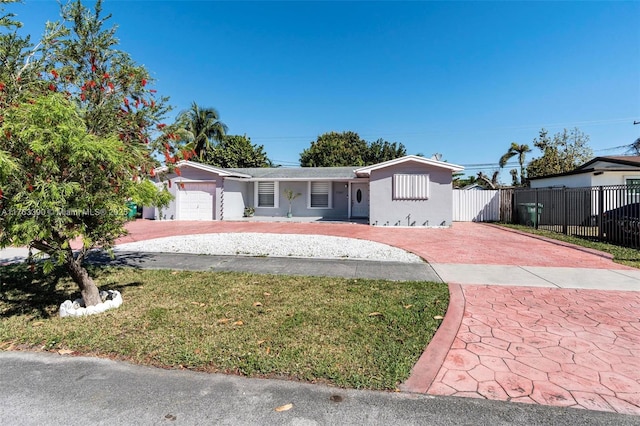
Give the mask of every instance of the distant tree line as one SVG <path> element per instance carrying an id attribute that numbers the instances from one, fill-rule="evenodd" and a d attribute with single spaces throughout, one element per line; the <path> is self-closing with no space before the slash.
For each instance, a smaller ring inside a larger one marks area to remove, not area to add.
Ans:
<path id="1" fill-rule="evenodd" d="M 252 144 L 249 136 L 226 135 L 228 128 L 220 119 L 218 111 L 214 108 L 203 108 L 194 102 L 189 110 L 178 115 L 176 126 L 180 131 L 176 132 L 186 148 L 192 151 L 192 160 L 206 164 L 226 168 L 273 167 L 273 163 L 268 157 L 263 145 Z M 366 166 L 405 156 L 407 152 L 404 144 L 378 139 L 373 142 L 367 142 L 356 133 L 351 131 L 329 132 L 321 135 L 300 153 L 300 166 L 308 167 Z"/>
<path id="2" fill-rule="evenodd" d="M 351 166 L 364 166 L 378 163 L 401 157 L 407 154 L 405 146 L 401 143 L 393 142 L 393 143 L 380 139 L 370 143 L 361 138 L 357 133 L 350 131 L 343 132 L 329 132 L 318 136 L 317 140 L 311 142 L 310 147 L 304 150 L 300 155 L 300 166 L 305 167 L 328 167 Z"/>

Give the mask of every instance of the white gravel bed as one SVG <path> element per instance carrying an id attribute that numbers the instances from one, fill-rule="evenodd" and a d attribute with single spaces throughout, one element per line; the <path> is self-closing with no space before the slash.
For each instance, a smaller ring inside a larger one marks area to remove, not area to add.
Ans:
<path id="1" fill-rule="evenodd" d="M 117 245 L 113 251 L 181 253 L 217 255 L 233 255 L 318 258 L 330 259 L 341 258 L 414 263 L 421 263 L 422 259 L 418 256 L 395 247 L 380 243 L 350 238 L 317 235 L 252 233 L 220 233 L 214 234 L 191 235 L 167 237 Z"/>

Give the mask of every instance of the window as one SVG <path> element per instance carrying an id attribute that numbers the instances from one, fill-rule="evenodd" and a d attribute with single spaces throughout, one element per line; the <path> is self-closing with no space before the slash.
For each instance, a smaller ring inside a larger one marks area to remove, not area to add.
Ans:
<path id="1" fill-rule="evenodd" d="M 627 203 L 633 203 L 640 202 L 640 178 L 634 178 L 626 178 L 627 192 Z"/>
<path id="2" fill-rule="evenodd" d="M 429 198 L 429 175 L 425 174 L 393 174 L 393 199 L 400 200 L 425 200 Z"/>
<path id="3" fill-rule="evenodd" d="M 309 206 L 312 208 L 331 208 L 331 182 L 310 182 L 309 184 L 310 202 Z"/>
<path id="4" fill-rule="evenodd" d="M 256 182 L 255 191 L 255 207 L 278 207 L 278 197 L 275 195 L 278 194 L 278 182 L 270 181 L 264 182 Z"/>

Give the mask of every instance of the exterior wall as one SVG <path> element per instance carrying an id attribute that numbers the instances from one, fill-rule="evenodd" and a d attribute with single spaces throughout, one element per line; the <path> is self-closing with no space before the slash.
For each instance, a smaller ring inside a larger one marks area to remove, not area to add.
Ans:
<path id="1" fill-rule="evenodd" d="M 536 188 L 559 187 L 565 186 L 571 188 L 575 188 L 597 186 L 622 185 L 626 185 L 626 179 L 635 178 L 640 178 L 640 169 L 638 172 L 628 171 L 606 171 L 599 175 L 594 175 L 594 172 L 580 174 L 538 179 L 531 181 L 531 188 Z"/>
<path id="2" fill-rule="evenodd" d="M 158 213 L 156 208 L 152 206 L 143 206 L 142 214 L 142 218 L 145 219 L 156 219 Z"/>
<path id="3" fill-rule="evenodd" d="M 626 185 L 626 179 L 640 179 L 640 169 L 638 172 L 628 171 L 621 171 L 617 172 L 609 171 L 605 172 L 601 175 L 593 176 L 593 186 L 625 185 Z"/>
<path id="4" fill-rule="evenodd" d="M 177 213 L 176 204 L 176 197 L 177 199 L 176 187 L 172 181 L 172 186 L 167 188 L 169 192 L 173 197 L 173 199 L 166 208 L 162 209 L 156 209 L 155 219 L 172 220 L 176 219 L 176 211 Z"/>
<path id="5" fill-rule="evenodd" d="M 370 178 L 370 224 L 380 226 L 423 226 L 428 227 L 451 226 L 452 222 L 452 171 L 417 163 L 407 162 L 401 164 L 372 171 Z M 420 174 L 429 174 L 429 198 L 425 200 L 393 200 L 393 177 L 395 173 Z"/>
<path id="6" fill-rule="evenodd" d="M 229 220 L 238 219 L 244 216 L 244 208 L 247 206 L 253 206 L 253 193 L 249 194 L 250 183 L 232 179 L 224 178 L 223 181 L 224 188 L 221 194 L 216 193 L 216 218 L 220 219 Z"/>
<path id="7" fill-rule="evenodd" d="M 531 188 L 537 188 L 560 187 L 564 186 L 573 188 L 582 187 L 587 187 L 592 185 L 591 179 L 594 173 L 586 173 L 580 174 L 554 177 L 532 180 L 530 183 Z"/>
<path id="8" fill-rule="evenodd" d="M 180 176 L 174 173 L 167 175 L 165 181 L 171 181 L 171 186 L 168 190 L 174 198 L 167 207 L 160 212 L 155 208 L 155 219 L 170 220 L 177 220 L 177 204 L 179 201 L 177 195 L 177 190 L 179 182 L 200 181 L 205 181 L 216 182 L 214 215 L 214 219 L 219 219 L 220 210 L 218 208 L 220 201 L 220 197 L 221 185 L 217 184 L 221 181 L 221 177 L 215 173 L 210 172 L 187 166 L 180 167 Z"/>
<path id="9" fill-rule="evenodd" d="M 292 201 L 291 206 L 292 215 L 299 217 L 347 218 L 348 214 L 348 189 L 344 186 L 349 183 L 345 181 L 332 182 L 332 208 L 308 208 L 310 201 L 309 186 L 308 181 L 280 181 L 278 185 L 278 193 L 277 195 L 279 204 L 277 208 L 261 207 L 255 207 L 255 216 L 278 217 L 286 217 L 289 209 L 289 202 L 284 195 L 286 188 L 302 194 Z M 247 182 L 246 206 L 255 206 L 255 192 L 256 182 Z M 226 198 L 229 194 L 225 189 L 225 219 L 227 219 Z"/>

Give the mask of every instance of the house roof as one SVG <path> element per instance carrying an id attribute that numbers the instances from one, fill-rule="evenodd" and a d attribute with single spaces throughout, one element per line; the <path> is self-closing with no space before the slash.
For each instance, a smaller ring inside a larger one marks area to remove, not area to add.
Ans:
<path id="1" fill-rule="evenodd" d="M 463 167 L 453 164 L 411 155 L 369 166 L 359 168 L 355 166 L 345 167 L 304 167 L 286 168 L 282 167 L 272 168 L 222 168 L 185 160 L 176 163 L 175 167 L 190 167 L 217 174 L 220 176 L 254 180 L 347 180 L 370 176 L 371 171 L 409 162 L 414 162 L 447 169 L 453 172 L 462 171 Z M 167 166 L 156 169 L 158 173 L 167 172 Z"/>
<path id="2" fill-rule="evenodd" d="M 477 183 L 472 183 L 474 184 L 470 184 L 458 189 L 465 190 L 485 190 L 485 188 Z"/>
<path id="3" fill-rule="evenodd" d="M 364 175 L 368 176 L 373 171 L 409 162 L 416 162 L 421 164 L 443 168 L 455 172 L 463 171 L 464 167 L 458 165 L 414 155 L 410 155 L 390 160 L 369 166 L 359 168 L 354 171 L 358 175 Z"/>
<path id="4" fill-rule="evenodd" d="M 354 171 L 355 167 L 298 167 L 294 168 L 249 168 L 227 169 L 232 172 L 249 175 L 252 179 L 289 180 L 298 180 L 302 179 L 306 180 L 313 179 L 322 180 L 353 179 L 357 177 Z"/>
<path id="5" fill-rule="evenodd" d="M 577 168 L 578 169 L 582 169 L 587 168 L 592 165 L 598 162 L 602 162 L 609 163 L 613 165 L 618 165 L 640 167 L 640 156 L 602 156 L 600 157 L 596 157 L 588 162 Z"/>
<path id="6" fill-rule="evenodd" d="M 596 172 L 617 171 L 636 171 L 640 170 L 640 156 L 603 156 L 599 157 L 596 157 L 573 170 L 568 172 L 554 174 L 530 178 L 529 180 L 538 180 L 542 179 Z"/>
<path id="7" fill-rule="evenodd" d="M 247 178 L 251 178 L 251 176 L 240 172 L 235 172 L 228 169 L 224 169 L 201 163 L 183 160 L 176 163 L 174 166 L 180 168 L 186 166 L 209 172 L 218 174 L 220 176 L 226 177 L 230 176 Z M 162 173 L 167 171 L 168 167 L 164 166 L 157 169 L 156 170 L 157 173 Z"/>

